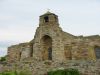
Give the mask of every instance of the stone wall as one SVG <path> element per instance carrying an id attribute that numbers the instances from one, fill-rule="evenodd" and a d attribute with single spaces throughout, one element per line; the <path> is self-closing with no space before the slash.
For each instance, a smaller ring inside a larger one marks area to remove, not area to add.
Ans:
<path id="1" fill-rule="evenodd" d="M 3 70 L 3 66 L 4 65 L 0 64 L 0 72 L 4 71 Z"/>
<path id="2" fill-rule="evenodd" d="M 8 52 L 7 59 L 8 62 L 14 62 L 19 61 L 23 59 L 31 57 L 32 56 L 31 52 L 32 54 L 32 45 L 29 43 L 20 43 L 22 44 L 14 45 L 8 48 Z"/>
<path id="3" fill-rule="evenodd" d="M 25 61 L 18 63 L 20 62 L 16 63 L 11 63 L 3 67 L 4 70 L 15 70 L 16 69 L 18 71 L 25 70 L 29 69 L 28 70 L 34 74 L 32 75 L 43 75 L 47 73 L 49 71 L 55 70 L 62 69 L 74 68 L 79 70 L 82 75 L 100 75 L 100 60 L 94 61 L 87 61 L 77 60 L 79 61 L 73 60 L 71 60 L 67 61 L 58 63 L 60 62 L 46 61 L 38 62 L 40 61 L 35 62 L 37 61 L 33 61 L 29 62 Z"/>

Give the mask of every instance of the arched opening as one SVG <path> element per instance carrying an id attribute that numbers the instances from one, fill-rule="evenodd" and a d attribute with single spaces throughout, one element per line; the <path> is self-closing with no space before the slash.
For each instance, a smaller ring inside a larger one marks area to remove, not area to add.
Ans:
<path id="1" fill-rule="evenodd" d="M 94 50 L 95 52 L 96 58 L 99 59 L 100 59 L 100 47 L 99 46 L 95 46 Z"/>
<path id="2" fill-rule="evenodd" d="M 44 19 L 45 22 L 49 22 L 49 17 L 47 16 L 45 16 Z"/>
<path id="3" fill-rule="evenodd" d="M 42 55 L 42 59 L 45 60 L 52 60 L 52 38 L 50 36 L 46 35 L 42 37 L 41 42 Z"/>

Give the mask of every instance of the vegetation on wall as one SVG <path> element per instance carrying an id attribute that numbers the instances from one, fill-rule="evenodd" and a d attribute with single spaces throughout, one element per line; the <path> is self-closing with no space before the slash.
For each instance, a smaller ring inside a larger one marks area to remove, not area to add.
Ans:
<path id="1" fill-rule="evenodd" d="M 61 70 L 51 71 L 46 74 L 48 75 L 80 75 L 79 71 L 76 69 L 63 69 L 65 70 Z"/>

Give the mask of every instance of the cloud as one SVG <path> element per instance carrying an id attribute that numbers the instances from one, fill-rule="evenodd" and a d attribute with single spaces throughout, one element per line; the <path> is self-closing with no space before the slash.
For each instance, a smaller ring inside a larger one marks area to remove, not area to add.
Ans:
<path id="1" fill-rule="evenodd" d="M 18 44 L 18 41 L 6 40 L 2 40 L 4 41 L 0 41 L 0 57 L 3 56 L 7 55 L 7 53 L 8 47 L 12 45 L 12 44 L 15 45 L 13 44 Z"/>
<path id="2" fill-rule="evenodd" d="M 7 53 L 7 49 L 3 48 L 0 47 L 0 57 L 3 56 L 5 56 Z"/>
<path id="3" fill-rule="evenodd" d="M 64 31 L 69 32 L 72 34 L 77 35 L 91 35 L 100 34 L 100 21 L 99 23 L 100 17 L 100 1 L 98 0 L 0 0 L 1 1 L 0 4 L 0 41 L 4 41 L 4 45 L 2 42 L 0 44 L 0 48 L 1 46 L 3 47 L 2 50 L 6 50 L 9 45 L 18 43 L 23 42 L 29 41 L 34 38 L 35 31 L 38 26 L 39 22 L 39 16 L 43 14 L 48 10 L 46 9 L 52 9 L 49 11 L 53 12 L 59 16 L 59 19 L 60 25 L 63 29 Z M 1 53 L 0 55 L 4 52 L 2 51 L 2 53 L 0 52 Z M 12 43 L 12 41 L 13 41 L 15 42 Z M 10 42 L 8 42 L 9 40 Z M 4 53 L 6 53 L 5 51 Z"/>
<path id="4" fill-rule="evenodd" d="M 0 23 L 3 22 L 1 23 L 8 22 L 10 20 L 16 19 L 15 18 L 15 16 L 12 16 L 4 14 L 0 14 Z M 2 26 L 1 24 L 0 26 Z"/>

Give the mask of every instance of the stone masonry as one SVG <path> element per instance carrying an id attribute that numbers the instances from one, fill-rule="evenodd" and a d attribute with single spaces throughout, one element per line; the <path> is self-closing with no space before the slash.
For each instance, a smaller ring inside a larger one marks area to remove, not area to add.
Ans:
<path id="1" fill-rule="evenodd" d="M 100 56 L 100 37 L 99 35 L 89 36 L 83 37 L 85 36 L 75 36 L 66 32 L 63 31 L 59 25 L 58 16 L 53 13 L 52 13 L 48 11 L 48 12 L 40 16 L 39 22 L 39 26 L 36 30 L 36 32 L 33 40 L 30 41 L 25 43 L 21 43 L 17 45 L 13 45 L 8 48 L 7 62 L 13 67 L 14 65 L 12 64 L 16 63 L 20 67 L 25 67 L 25 65 L 32 69 L 30 70 L 35 73 L 32 74 L 35 75 L 42 75 L 48 71 L 52 69 L 67 68 L 75 67 L 76 64 L 76 68 L 80 70 L 80 72 L 85 73 L 86 73 L 85 70 L 88 69 L 89 73 L 86 75 L 100 75 L 100 64 L 96 64 L 98 65 L 97 67 L 95 63 L 99 62 Z M 92 71 L 91 71 L 90 71 L 89 67 L 90 68 L 92 69 Z M 11 69 L 11 67 L 7 67 L 10 69 Z M 92 72 L 96 72 L 97 73 L 92 73 Z M 94 71 L 93 70 L 96 70 L 97 71 Z M 26 61 L 26 65 L 25 63 Z M 38 73 L 37 71 L 38 69 Z M 23 63 L 25 64 L 22 64 Z"/>

